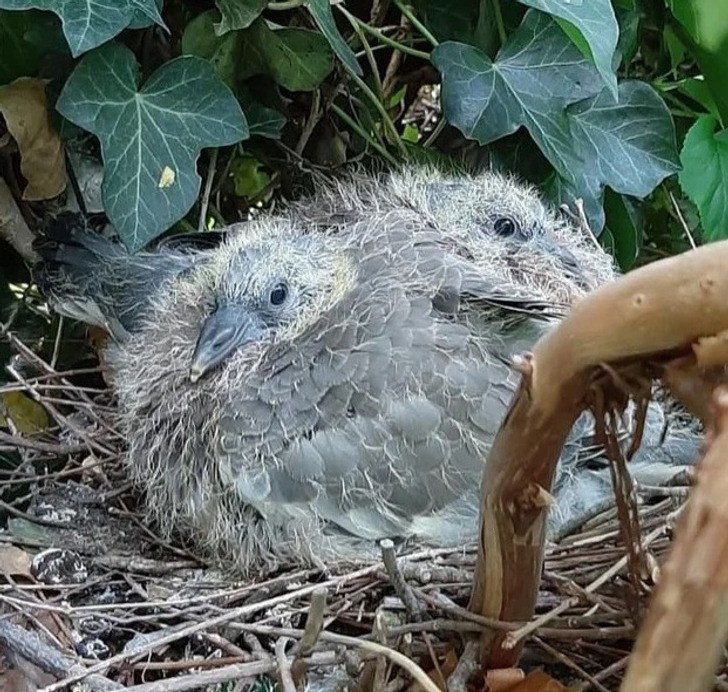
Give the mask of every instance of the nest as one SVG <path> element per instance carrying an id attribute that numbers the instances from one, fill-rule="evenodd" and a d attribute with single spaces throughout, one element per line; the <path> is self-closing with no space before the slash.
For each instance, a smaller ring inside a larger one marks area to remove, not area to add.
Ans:
<path id="1" fill-rule="evenodd" d="M 506 631 L 509 643 L 524 642 L 523 670 L 543 669 L 559 682 L 602 691 L 618 689 L 663 556 L 670 547 L 674 519 L 687 493 L 687 483 L 665 488 L 638 488 L 632 509 L 638 517 L 639 541 L 626 550 L 615 507 L 604 509 L 548 546 L 536 615 L 530 623 L 493 622 L 467 609 L 477 552 L 474 545 L 458 550 L 429 550 L 383 541 L 381 561 L 275 573 L 242 583 L 205 565 L 188 545 L 162 541 L 137 511 L 138 493 L 126 482 L 119 454 L 125 442 L 114 428 L 114 398 L 107 389 L 78 386 L 79 371 L 59 372 L 7 329 L 3 334 L 24 365 L 12 363 L 6 368 L 15 381 L 0 388 L 0 397 L 19 392 L 46 410 L 50 425 L 36 434 L 23 433 L 9 415 L 0 437 L 0 452 L 18 451 L 20 464 L 0 471 L 1 507 L 9 521 L 0 535 L 0 567 L 5 575 L 0 590 L 0 640 L 5 657 L 0 676 L 20 690 L 22 680 L 51 691 L 82 680 L 90 689 L 177 690 L 202 689 L 241 690 L 274 682 L 287 692 L 306 684 L 312 689 L 401 690 L 414 683 L 416 688 L 462 690 L 485 687 L 476 661 L 478 633 L 494 629 Z M 635 574 L 635 550 L 643 568 Z"/>

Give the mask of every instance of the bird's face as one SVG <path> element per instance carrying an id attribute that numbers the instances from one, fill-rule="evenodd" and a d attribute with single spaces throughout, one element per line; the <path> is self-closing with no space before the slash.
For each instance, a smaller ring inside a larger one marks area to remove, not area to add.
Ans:
<path id="1" fill-rule="evenodd" d="M 216 273 L 208 313 L 202 324 L 190 367 L 189 379 L 194 382 L 226 361 L 233 353 L 245 348 L 263 348 L 281 338 L 292 339 L 341 297 L 346 292 L 356 276 L 355 268 L 346 255 L 331 241 L 324 243 L 322 237 L 288 234 L 283 233 L 265 239 L 247 238 L 242 233 L 228 243 L 212 271 Z"/>
<path id="2" fill-rule="evenodd" d="M 607 253 L 590 245 L 593 241 L 567 223 L 546 206 L 534 190 L 506 176 L 487 173 L 469 180 L 444 179 L 431 184 L 428 202 L 437 223 L 450 229 L 474 261 L 503 276 L 505 282 L 511 281 L 514 287 L 534 288 L 553 301 L 568 303 L 613 277 L 612 261 Z"/>

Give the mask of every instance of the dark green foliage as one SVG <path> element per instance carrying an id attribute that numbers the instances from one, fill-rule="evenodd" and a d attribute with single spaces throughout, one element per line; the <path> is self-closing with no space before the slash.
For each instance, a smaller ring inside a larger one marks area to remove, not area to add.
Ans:
<path id="1" fill-rule="evenodd" d="M 370 154 L 390 162 L 441 160 L 444 156 L 512 170 L 538 184 L 557 203 L 583 202 L 587 220 L 624 269 L 689 243 L 683 219 L 693 222 L 692 237 L 711 239 L 727 237 L 728 184 L 723 173 L 728 160 L 723 127 L 728 110 L 722 76 L 728 66 L 728 9 L 713 0 L 594 0 L 565 3 L 560 0 L 457 0 L 449 4 L 427 0 L 332 4 L 327 0 L 61 0 L 0 0 L 0 38 L 4 39 L 0 85 L 26 75 L 52 78 L 47 93 L 58 96 L 58 124 L 67 138 L 80 136 L 71 123 L 96 136 L 104 166 L 103 209 L 128 247 L 138 249 L 171 228 L 188 231 L 203 222 L 209 226 L 242 218 L 249 204 L 267 203 L 275 192 L 294 195 L 316 167 L 331 168 Z M 204 169 L 194 169 L 201 149 L 223 146 Z M 441 121 L 432 131 L 438 103 L 426 94 L 441 81 Z M 212 176 L 212 193 L 201 202 L 201 177 Z"/>

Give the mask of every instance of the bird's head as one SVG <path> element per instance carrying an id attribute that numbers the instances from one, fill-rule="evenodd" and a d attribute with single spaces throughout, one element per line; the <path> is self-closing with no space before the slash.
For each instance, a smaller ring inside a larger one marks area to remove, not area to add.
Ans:
<path id="1" fill-rule="evenodd" d="M 615 277 L 612 258 L 590 237 L 544 203 L 535 189 L 510 176 L 487 172 L 474 176 L 451 177 L 431 171 L 426 177 L 415 182 L 405 176 L 399 181 L 400 194 L 406 193 L 415 200 L 414 204 L 426 208 L 437 226 L 444 229 L 479 264 L 491 272 L 503 277 L 504 287 L 509 285 L 514 289 L 530 289 L 556 303 L 569 304 L 589 291 Z"/>
<path id="2" fill-rule="evenodd" d="M 214 262 L 205 272 L 210 290 L 208 294 L 208 309 L 201 325 L 190 367 L 189 378 L 193 383 L 223 363 L 240 349 L 260 349 L 278 340 L 292 340 L 325 312 L 346 293 L 356 279 L 356 268 L 334 239 L 271 228 L 263 224 L 234 234 L 221 249 Z"/>

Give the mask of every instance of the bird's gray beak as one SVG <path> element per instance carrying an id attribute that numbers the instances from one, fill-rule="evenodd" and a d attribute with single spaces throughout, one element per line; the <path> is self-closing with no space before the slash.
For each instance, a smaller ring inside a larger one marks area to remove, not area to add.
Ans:
<path id="1" fill-rule="evenodd" d="M 208 318 L 202 326 L 190 367 L 189 376 L 190 381 L 194 383 L 211 370 L 221 363 L 240 346 L 259 340 L 265 334 L 266 329 L 260 318 L 247 307 L 240 305 L 228 305 L 217 310 Z"/>

